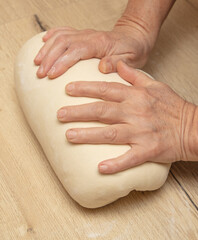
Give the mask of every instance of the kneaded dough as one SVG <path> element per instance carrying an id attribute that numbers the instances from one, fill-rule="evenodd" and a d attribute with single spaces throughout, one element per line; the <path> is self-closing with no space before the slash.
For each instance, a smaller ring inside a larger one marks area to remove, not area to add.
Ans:
<path id="1" fill-rule="evenodd" d="M 65 86 L 68 82 L 83 80 L 90 81 L 111 81 L 129 84 L 119 77 L 117 73 L 108 74 L 106 75 L 99 72 L 98 67 L 99 59 L 93 59 L 81 61 L 69 69 L 66 73 L 54 80 L 49 80 L 48 78 L 40 79 L 36 77 L 37 66 L 35 66 L 33 60 L 39 50 L 43 46 L 42 37 L 44 33 L 40 33 L 27 41 L 21 49 L 17 57 L 15 65 L 15 80 L 17 93 L 22 107 L 29 124 L 34 132 L 56 174 L 71 197 L 81 205 L 88 208 L 95 208 L 103 206 L 129 194 L 133 190 L 154 190 L 160 188 L 164 183 L 169 172 L 170 164 L 146 163 L 142 165 L 116 174 L 108 175 L 99 174 L 98 165 L 101 161 L 118 156 L 126 152 L 130 147 L 129 145 L 93 144 L 72 144 L 67 141 L 65 134 L 67 129 L 75 127 L 89 127 L 106 126 L 106 124 L 95 122 L 84 122 L 60 123 L 56 117 L 57 110 L 61 107 L 68 105 L 74 105 L 98 101 L 98 99 L 82 97 L 74 97 L 68 96 L 65 92 Z"/>

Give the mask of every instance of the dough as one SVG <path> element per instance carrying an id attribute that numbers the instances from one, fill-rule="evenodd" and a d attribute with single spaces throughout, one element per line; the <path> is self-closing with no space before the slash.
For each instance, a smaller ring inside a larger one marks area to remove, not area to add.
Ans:
<path id="1" fill-rule="evenodd" d="M 87 122 L 59 123 L 56 117 L 56 112 L 60 107 L 68 105 L 74 105 L 97 101 L 99 99 L 80 97 L 74 97 L 68 96 L 65 92 L 65 85 L 69 82 L 81 80 L 92 81 L 114 81 L 130 85 L 119 77 L 117 73 L 108 74 L 106 75 L 99 72 L 98 67 L 99 59 L 93 59 L 81 61 L 68 70 L 66 73 L 54 80 L 49 80 L 48 78 L 40 79 L 36 78 L 36 72 L 38 67 L 34 65 L 33 60 L 39 50 L 43 46 L 42 37 L 44 33 L 40 33 L 25 43 L 17 57 L 15 65 L 15 78 L 17 94 L 26 117 L 30 125 L 41 145 L 51 165 L 65 188 L 72 198 L 81 205 L 88 208 L 95 208 L 103 206 L 129 194 L 133 190 L 154 190 L 160 188 L 164 183 L 169 172 L 170 164 L 146 163 L 142 165 L 116 174 L 108 175 L 103 175 L 98 172 L 98 163 L 106 159 L 119 156 L 127 151 L 131 147 L 128 145 L 117 145 L 103 144 L 99 145 L 89 144 L 72 144 L 68 142 L 65 136 L 66 130 L 73 127 L 87 127 L 106 126 L 106 124 L 95 122 Z"/>

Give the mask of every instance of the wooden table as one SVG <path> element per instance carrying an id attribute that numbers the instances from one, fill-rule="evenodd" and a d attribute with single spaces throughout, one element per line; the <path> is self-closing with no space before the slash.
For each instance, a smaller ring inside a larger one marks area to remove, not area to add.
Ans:
<path id="1" fill-rule="evenodd" d="M 127 0 L 86 0 L 82 1 L 72 0 L 0 0 L 0 7 L 0 236 L 1 240 L 33 239 L 37 240 L 88 239 L 128 240 L 133 239 L 173 239 L 198 240 L 198 163 L 190 163 L 179 162 L 173 165 L 166 183 L 160 190 L 149 192 L 133 192 L 126 197 L 100 209 L 92 210 L 82 208 L 71 199 L 60 183 L 48 162 L 38 142 L 25 119 L 16 96 L 13 75 L 13 61 L 19 49 L 26 40 L 41 31 L 57 26 L 69 25 L 79 29 L 90 28 L 105 30 L 110 30 L 126 6 Z M 155 48 L 148 63 L 144 69 L 158 80 L 168 83 L 173 89 L 188 100 L 198 104 L 198 2 L 194 0 L 178 0 L 163 27 Z"/>

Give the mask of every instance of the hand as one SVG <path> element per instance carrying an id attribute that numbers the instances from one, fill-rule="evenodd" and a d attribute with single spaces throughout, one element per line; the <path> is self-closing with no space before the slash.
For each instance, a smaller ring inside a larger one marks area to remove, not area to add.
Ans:
<path id="1" fill-rule="evenodd" d="M 185 125 L 189 107 L 193 107 L 193 104 L 188 103 L 176 94 L 170 87 L 163 83 L 155 81 L 140 71 L 131 68 L 120 61 L 117 66 L 118 74 L 124 79 L 132 85 L 130 86 L 113 82 L 93 82 L 79 81 L 71 83 L 66 86 L 66 91 L 69 95 L 79 97 L 77 96 L 99 98 L 105 100 L 92 103 L 73 106 L 66 106 L 61 108 L 58 112 L 57 117 L 62 123 L 77 121 L 97 121 L 106 123 L 111 125 L 104 127 L 84 128 L 67 129 L 66 136 L 71 143 L 81 143 L 100 144 L 104 143 L 111 144 L 129 144 L 132 148 L 124 154 L 116 158 L 105 160 L 99 164 L 99 169 L 101 173 L 115 173 L 138 165 L 148 161 L 166 163 L 181 160 L 186 160 L 190 155 L 188 144 L 189 125 Z"/>
<path id="2" fill-rule="evenodd" d="M 114 27 L 113 31 L 97 31 L 88 29 L 86 30 L 79 30 L 69 27 L 56 28 L 49 30 L 43 38 L 44 46 L 42 47 L 34 60 L 35 64 L 40 66 L 37 72 L 37 77 L 42 78 L 47 75 L 50 79 L 58 77 L 68 70 L 73 65 L 82 59 L 98 58 L 101 59 L 99 66 L 99 70 L 104 73 L 116 72 L 116 66 L 118 61 L 121 60 L 131 66 L 140 68 L 143 67 L 154 44 L 154 40 L 150 40 L 151 38 L 145 28 L 136 23 L 130 22 L 130 26 L 127 25 L 127 21 L 122 21 Z"/>

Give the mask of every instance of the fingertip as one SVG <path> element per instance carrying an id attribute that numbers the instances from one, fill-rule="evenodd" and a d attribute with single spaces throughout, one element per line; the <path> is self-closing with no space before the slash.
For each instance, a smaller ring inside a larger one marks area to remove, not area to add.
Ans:
<path id="1" fill-rule="evenodd" d="M 38 74 L 36 74 L 39 79 L 41 79 L 45 77 L 45 75 L 41 75 L 37 73 Z"/>
<path id="2" fill-rule="evenodd" d="M 65 86 L 65 92 L 69 94 L 71 94 L 71 93 L 75 88 L 75 84 L 71 82 L 69 83 Z"/>
<path id="3" fill-rule="evenodd" d="M 36 56 L 34 60 L 35 65 L 37 66 L 41 65 L 42 61 L 42 58 L 39 56 L 40 57 Z"/>
<path id="4" fill-rule="evenodd" d="M 54 76 L 51 76 L 47 75 L 47 76 L 49 80 L 53 80 L 57 77 Z"/>
<path id="5" fill-rule="evenodd" d="M 57 78 L 63 74 L 59 72 L 57 72 L 53 74 L 48 74 L 47 72 L 47 77 L 51 80 L 55 79 L 56 78 Z"/>
<path id="6" fill-rule="evenodd" d="M 37 67 L 39 65 L 39 61 L 35 58 L 34 61 L 34 63 Z"/>
<path id="7" fill-rule="evenodd" d="M 67 113 L 67 110 L 64 108 L 60 108 L 57 112 L 57 119 L 62 122 L 64 121 Z"/>
<path id="8" fill-rule="evenodd" d="M 53 74 L 48 74 L 47 72 L 47 77 L 51 80 L 52 80 L 59 77 L 60 76 L 62 75 L 58 72 L 57 72 Z"/>
<path id="9" fill-rule="evenodd" d="M 47 40 L 47 38 L 45 36 L 42 38 L 43 42 L 46 42 Z"/>
<path id="10" fill-rule="evenodd" d="M 42 58 L 42 53 L 43 52 L 39 51 L 35 58 L 36 60 L 40 61 Z"/>
<path id="11" fill-rule="evenodd" d="M 42 39 L 45 43 L 47 41 L 49 36 L 47 35 L 49 35 L 48 32 L 42 37 Z"/>
<path id="12" fill-rule="evenodd" d="M 56 76 L 56 69 L 53 65 L 51 68 L 47 73 L 48 78 L 51 79 L 55 78 Z"/>
<path id="13" fill-rule="evenodd" d="M 75 139 L 77 136 L 77 131 L 73 129 L 68 129 L 66 132 L 66 136 L 69 141 L 73 141 L 71 140 L 75 141 Z"/>
<path id="14" fill-rule="evenodd" d="M 58 109 L 56 113 L 57 119 L 59 119 L 59 112 L 60 112 L 62 108 Z"/>
<path id="15" fill-rule="evenodd" d="M 109 173 L 109 168 L 107 164 L 99 164 L 98 169 L 99 167 L 99 172 L 103 174 L 105 174 Z"/>
<path id="16" fill-rule="evenodd" d="M 38 69 L 36 74 L 38 78 L 42 78 L 46 77 L 46 75 L 44 71 L 43 66 L 40 66 L 39 69 Z"/>
<path id="17" fill-rule="evenodd" d="M 99 163 L 98 168 L 99 168 L 99 172 L 103 174 L 112 174 L 118 172 L 116 169 L 115 165 L 108 160 L 108 161 L 106 161 Z"/>
<path id="18" fill-rule="evenodd" d="M 112 63 L 111 62 L 111 61 L 104 60 L 102 59 L 99 64 L 99 70 L 103 73 L 105 74 L 114 72 L 114 68 Z"/>
<path id="19" fill-rule="evenodd" d="M 36 74 L 38 78 L 43 78 L 40 76 L 40 72 L 39 74 L 38 70 Z"/>

